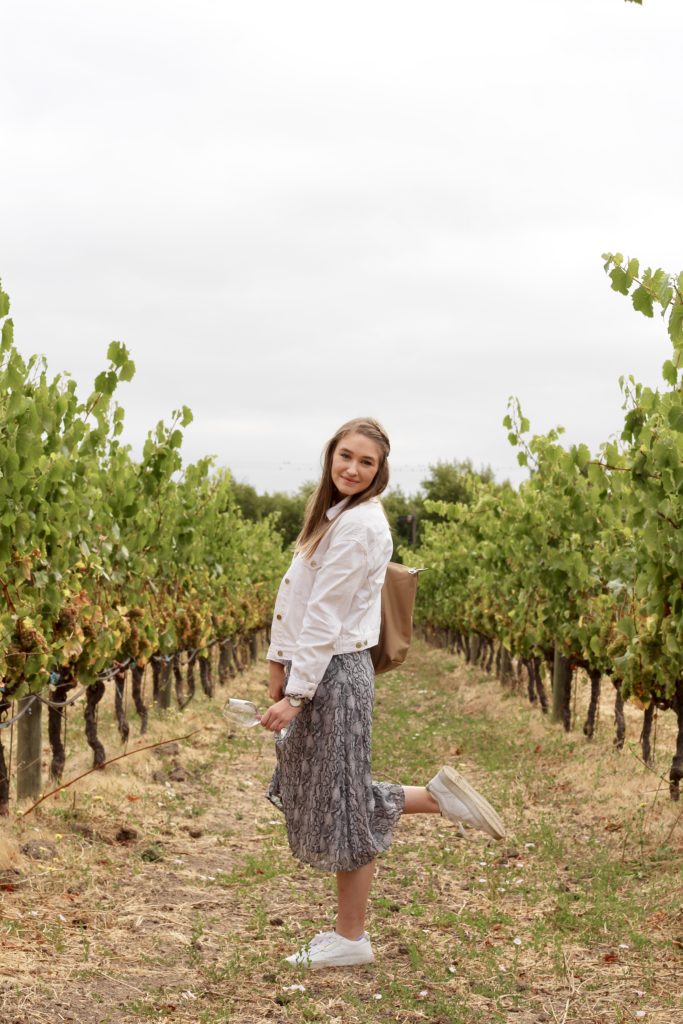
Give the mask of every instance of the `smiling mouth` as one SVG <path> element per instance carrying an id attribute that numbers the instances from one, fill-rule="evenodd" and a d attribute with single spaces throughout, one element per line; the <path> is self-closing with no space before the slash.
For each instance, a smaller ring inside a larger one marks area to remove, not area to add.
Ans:
<path id="1" fill-rule="evenodd" d="M 342 477 L 342 480 L 347 483 L 350 484 L 354 485 L 358 483 L 358 481 L 347 479 L 349 478 Z"/>

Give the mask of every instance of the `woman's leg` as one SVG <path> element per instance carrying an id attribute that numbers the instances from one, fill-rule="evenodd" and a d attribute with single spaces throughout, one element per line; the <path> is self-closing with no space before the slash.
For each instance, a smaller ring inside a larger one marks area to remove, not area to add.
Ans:
<path id="1" fill-rule="evenodd" d="M 428 784 L 428 787 L 403 787 L 405 800 L 403 813 L 440 813 L 458 826 L 461 837 L 465 838 L 464 825 L 483 831 L 497 840 L 505 838 L 505 826 L 491 805 L 457 771 L 445 765 Z"/>
<path id="2" fill-rule="evenodd" d="M 417 813 L 440 813 L 440 808 L 438 802 L 425 787 L 404 786 L 405 800 L 403 811 L 404 814 Z"/>
<path id="3" fill-rule="evenodd" d="M 353 940 L 360 938 L 364 934 L 368 899 L 374 872 L 375 862 L 373 861 L 354 871 L 336 873 L 338 904 L 336 932 L 346 938 Z M 436 800 L 425 787 L 403 787 L 405 795 L 403 813 L 440 813 L 440 807 Z"/>
<path id="4" fill-rule="evenodd" d="M 364 933 L 367 908 L 370 889 L 374 872 L 375 862 L 371 862 L 353 871 L 336 873 L 338 908 L 336 930 L 339 935 L 351 940 L 358 940 Z"/>

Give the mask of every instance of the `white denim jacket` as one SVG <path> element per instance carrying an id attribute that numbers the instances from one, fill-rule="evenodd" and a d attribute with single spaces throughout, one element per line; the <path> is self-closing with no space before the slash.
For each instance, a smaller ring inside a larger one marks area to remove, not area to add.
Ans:
<path id="1" fill-rule="evenodd" d="M 341 514 L 350 499 L 344 498 L 325 513 L 334 522 L 320 542 L 312 558 L 308 560 L 296 554 L 280 585 L 275 606 L 268 660 L 281 662 L 292 661 L 285 693 L 312 698 L 333 655 L 367 649 L 378 643 L 381 614 L 381 589 L 393 548 L 390 529 L 379 499 L 371 498 Z"/>

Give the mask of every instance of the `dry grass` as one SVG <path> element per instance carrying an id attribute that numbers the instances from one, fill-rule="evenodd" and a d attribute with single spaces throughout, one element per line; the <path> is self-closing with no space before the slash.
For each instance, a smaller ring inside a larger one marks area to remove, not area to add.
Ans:
<path id="1" fill-rule="evenodd" d="M 262 795 L 273 764 L 272 738 L 257 729 L 231 737 L 220 714 L 223 695 L 211 704 L 200 696 L 184 711 L 155 716 L 145 743 L 203 728 L 201 732 L 175 749 L 143 752 L 84 779 L 28 816 L 3 825 L 0 849 L 2 880 L 0 1019 L 4 1024 L 172 1022 L 198 1024 L 274 1022 L 506 1022 L 559 1024 L 636 1021 L 670 1024 L 680 1021 L 683 937 L 680 810 L 669 801 L 663 782 L 672 750 L 673 716 L 659 716 L 656 772 L 646 771 L 632 751 L 612 751 L 608 694 L 603 697 L 600 732 L 590 745 L 577 731 L 566 736 L 521 700 L 444 653 L 416 645 L 406 670 L 378 680 L 375 741 L 376 776 L 419 784 L 443 760 L 460 766 L 501 810 L 511 832 L 500 846 L 477 837 L 464 844 L 446 822 L 431 816 L 405 817 L 389 852 L 379 862 L 369 924 L 378 963 L 370 969 L 310 973 L 291 971 L 281 959 L 315 931 L 333 925 L 333 879 L 296 864 L 289 852 L 282 820 Z M 230 691 L 264 703 L 263 670 L 250 669 Z M 29 860 L 17 851 L 30 838 L 54 842 L 58 855 L 51 861 Z M 79 736 L 64 778 L 87 768 L 89 756 Z M 101 714 L 101 731 L 111 755 L 118 752 L 109 708 Z M 640 715 L 628 708 L 630 742 L 636 741 Z M 120 829 L 136 830 L 137 837 L 121 842 Z"/>

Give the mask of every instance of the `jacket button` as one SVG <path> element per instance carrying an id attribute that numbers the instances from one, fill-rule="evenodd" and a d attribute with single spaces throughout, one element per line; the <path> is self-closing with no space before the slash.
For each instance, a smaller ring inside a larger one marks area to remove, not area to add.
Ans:
<path id="1" fill-rule="evenodd" d="M 363 646 L 361 642 L 356 642 L 355 646 L 359 649 Z"/>
<path id="2" fill-rule="evenodd" d="M 284 581 L 285 584 L 289 584 L 290 583 L 290 579 L 289 578 L 285 578 Z"/>
<path id="3" fill-rule="evenodd" d="M 277 652 L 278 656 L 282 657 L 283 656 L 283 652 L 282 650 L 278 650 Z"/>
<path id="4" fill-rule="evenodd" d="M 282 619 L 282 616 L 279 612 L 277 615 L 276 613 L 276 618 L 278 621 Z"/>
<path id="5" fill-rule="evenodd" d="M 313 560 L 312 559 L 311 563 L 310 563 L 312 567 L 316 567 L 317 565 L 317 561 Z"/>

